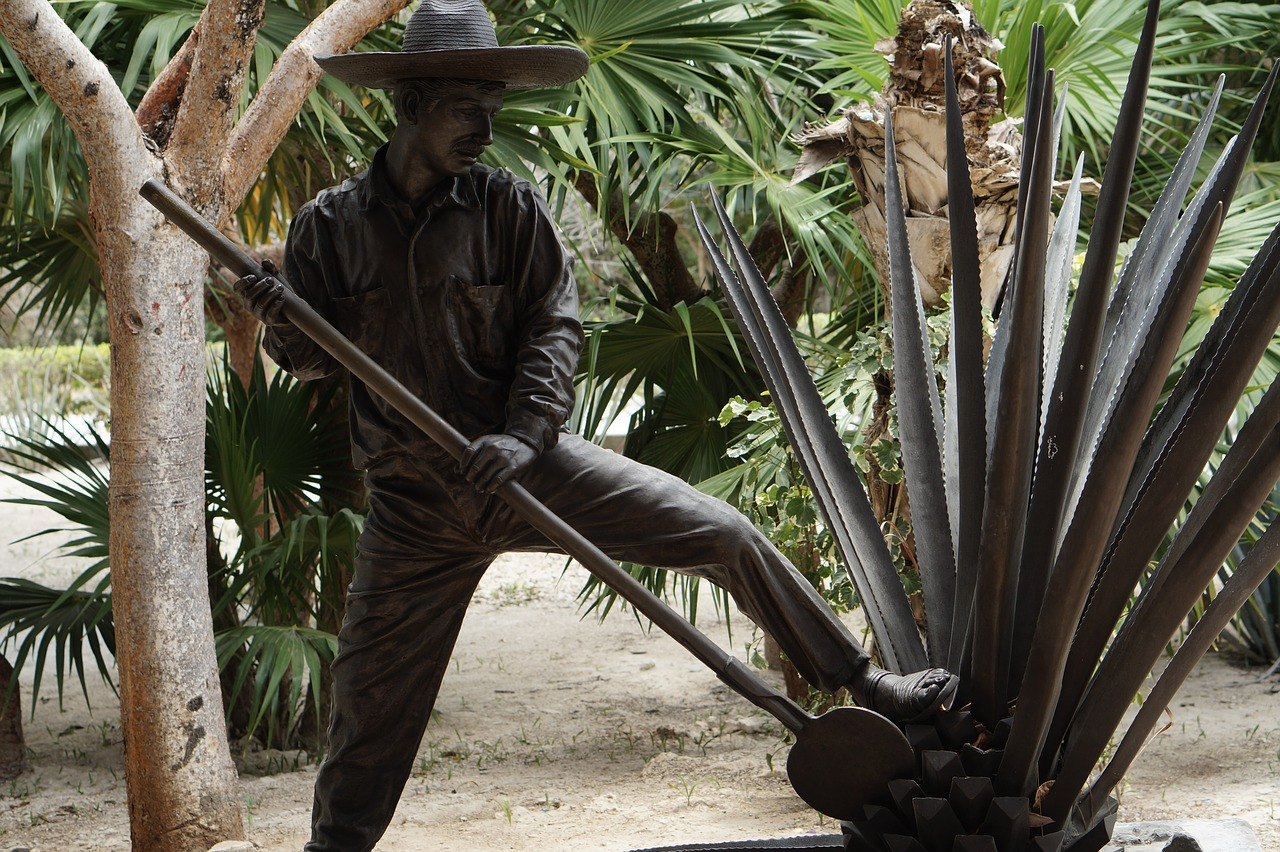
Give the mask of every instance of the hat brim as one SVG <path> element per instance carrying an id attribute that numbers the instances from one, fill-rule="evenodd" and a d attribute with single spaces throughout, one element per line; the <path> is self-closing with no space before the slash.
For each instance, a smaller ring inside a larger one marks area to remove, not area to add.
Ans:
<path id="1" fill-rule="evenodd" d="M 364 52 L 341 54 L 315 54 L 314 59 L 325 71 L 346 82 L 373 88 L 392 88 L 397 80 L 418 78 L 443 77 L 501 82 L 514 89 L 552 87 L 566 84 L 584 76 L 590 63 L 586 53 L 575 47 L 556 45 L 526 45 L 415 52 Z"/>

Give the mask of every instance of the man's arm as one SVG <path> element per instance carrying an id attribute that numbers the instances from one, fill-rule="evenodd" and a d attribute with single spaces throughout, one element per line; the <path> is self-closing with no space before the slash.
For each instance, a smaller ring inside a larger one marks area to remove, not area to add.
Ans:
<path id="1" fill-rule="evenodd" d="M 513 238 L 511 280 L 521 314 L 515 319 L 520 336 L 515 375 L 506 406 L 507 421 L 504 433 L 479 437 L 468 447 L 461 464 L 469 480 L 483 490 L 492 491 L 508 479 L 516 479 L 544 451 L 553 446 L 574 405 L 573 380 L 584 338 L 578 315 L 577 285 L 572 273 L 571 260 L 560 241 L 547 206 L 531 185 L 520 183 L 515 190 L 508 224 Z"/>
<path id="2" fill-rule="evenodd" d="M 325 286 L 325 269 L 336 270 L 337 259 L 332 257 L 326 234 L 322 232 L 313 204 L 307 204 L 300 209 L 290 226 L 284 253 L 284 280 L 291 289 L 323 317 L 331 321 L 328 292 Z M 264 349 L 273 360 L 292 375 L 305 380 L 317 379 L 333 373 L 339 366 L 335 359 L 291 323 L 284 319 L 274 323 L 265 321 Z"/>

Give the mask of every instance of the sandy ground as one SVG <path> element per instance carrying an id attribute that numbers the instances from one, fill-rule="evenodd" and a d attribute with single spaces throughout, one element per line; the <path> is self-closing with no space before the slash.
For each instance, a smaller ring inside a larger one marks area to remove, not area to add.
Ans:
<path id="1" fill-rule="evenodd" d="M 558 557 L 522 556 L 503 558 L 486 577 L 469 614 L 412 778 L 380 850 L 408 852 L 439 850 L 630 850 L 681 842 L 740 840 L 838 832 L 838 826 L 811 811 L 793 794 L 783 773 L 786 751 L 779 725 L 731 692 L 671 639 L 642 628 L 629 613 L 615 613 L 602 623 L 582 615 L 575 600 L 586 574 Z M 1264 850 L 1280 852 L 1280 683 L 1214 656 L 1207 658 L 1173 703 L 1171 728 L 1148 748 L 1123 788 L 1120 820 L 1239 817 L 1251 824 Z M 0 786 L 0 850 L 123 850 L 129 847 L 117 703 L 109 687 L 90 681 L 90 706 L 72 683 L 62 704 L 47 679 L 25 723 L 33 771 Z M 306 838 L 315 768 L 303 755 L 250 755 L 241 782 L 248 837 L 265 850 L 299 850 Z M 56 517 L 37 509 L 0 505 L 0 576 L 25 576 L 51 584 L 65 581 L 77 567 L 48 556 L 55 540 L 11 541 L 56 523 Z M 733 614 L 727 626 L 707 603 L 698 624 L 720 643 L 740 653 L 754 638 L 746 620 Z M 0 499 L 22 493 L 11 481 L 0 477 Z M 30 701 L 31 676 L 24 672 L 23 701 Z"/>

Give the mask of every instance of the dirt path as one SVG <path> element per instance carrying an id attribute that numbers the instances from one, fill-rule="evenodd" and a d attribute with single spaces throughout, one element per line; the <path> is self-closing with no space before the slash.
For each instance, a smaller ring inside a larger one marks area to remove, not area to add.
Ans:
<path id="1" fill-rule="evenodd" d="M 469 614 L 412 779 L 380 850 L 400 852 L 531 850 L 627 850 L 680 842 L 741 840 L 839 831 L 795 798 L 782 772 L 786 751 L 779 725 L 736 696 L 668 637 L 645 633 L 630 614 L 614 613 L 603 623 L 580 615 L 575 599 L 586 573 L 554 556 L 503 558 L 485 579 Z M 1123 793 L 1121 820 L 1239 817 L 1251 823 L 1265 850 L 1280 851 L 1280 685 L 1214 657 L 1205 661 L 1173 704 L 1173 726 L 1141 758 Z M 109 688 L 90 682 L 91 710 L 72 682 L 61 710 L 51 683 L 43 685 L 27 729 L 34 771 L 0 787 L 0 849 L 28 848 L 33 852 L 129 849 L 117 708 Z M 278 774 L 241 777 L 250 838 L 266 850 L 296 852 L 306 839 L 314 766 L 295 755 L 255 755 L 249 761 Z M 0 576 L 24 575 L 54 584 L 76 568 L 45 559 L 49 543 L 7 544 L 54 521 L 37 510 L 6 506 L 0 508 Z M 738 653 L 753 639 L 748 622 L 734 615 L 732 640 L 708 603 L 698 625 Z M 13 485 L 0 478 L 0 497 L 13 494 Z M 30 675 L 24 676 L 24 701 L 30 697 Z"/>

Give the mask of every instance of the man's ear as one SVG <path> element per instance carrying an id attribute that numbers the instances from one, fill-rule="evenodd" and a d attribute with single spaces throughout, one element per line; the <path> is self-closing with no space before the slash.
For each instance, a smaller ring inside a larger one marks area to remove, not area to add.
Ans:
<path id="1" fill-rule="evenodd" d="M 407 85 L 397 86 L 395 93 L 395 107 L 400 120 L 415 124 L 417 123 L 422 102 L 422 95 L 415 87 Z"/>

